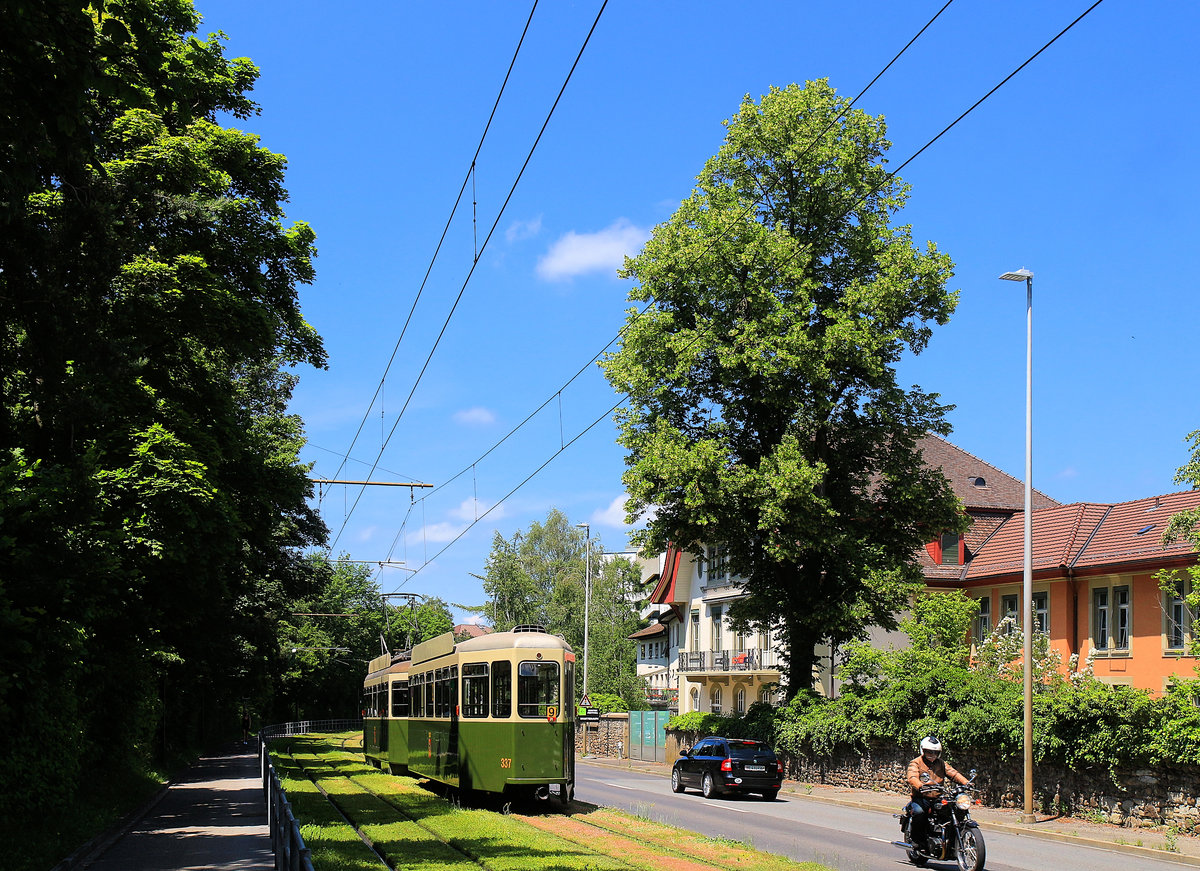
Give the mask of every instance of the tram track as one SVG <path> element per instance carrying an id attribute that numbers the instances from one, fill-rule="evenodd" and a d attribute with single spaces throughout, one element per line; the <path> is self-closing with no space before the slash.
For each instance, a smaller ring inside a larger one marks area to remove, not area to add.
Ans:
<path id="1" fill-rule="evenodd" d="M 777 856 L 764 863 L 756 860 L 756 851 L 738 843 L 696 835 L 606 808 L 576 803 L 566 812 L 549 803 L 543 812 L 522 810 L 511 814 L 464 806 L 429 789 L 429 783 L 381 774 L 343 746 L 338 752 L 318 754 L 287 754 L 295 772 L 310 780 L 388 871 L 407 871 L 420 865 L 493 871 L 525 871 L 542 867 L 590 869 L 594 871 L 712 871 L 729 867 L 731 858 L 741 868 L 778 868 Z M 414 841 L 425 845 L 414 855 Z M 402 838 L 396 831 L 397 825 L 406 830 Z"/>

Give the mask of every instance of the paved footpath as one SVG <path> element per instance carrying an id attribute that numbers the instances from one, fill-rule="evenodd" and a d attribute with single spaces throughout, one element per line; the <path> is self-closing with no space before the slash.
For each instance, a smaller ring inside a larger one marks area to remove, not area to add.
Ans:
<path id="1" fill-rule="evenodd" d="M 125 832 L 77 866 L 95 871 L 269 871 L 274 868 L 259 769 L 258 742 L 234 745 L 225 751 L 201 759 L 160 794 L 159 800 Z"/>

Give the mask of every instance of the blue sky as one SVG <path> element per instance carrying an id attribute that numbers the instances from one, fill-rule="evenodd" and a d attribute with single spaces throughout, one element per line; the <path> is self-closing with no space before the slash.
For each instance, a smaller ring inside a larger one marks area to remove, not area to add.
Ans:
<path id="1" fill-rule="evenodd" d="M 328 488 L 320 505 L 340 551 L 362 560 L 404 560 L 409 570 L 385 569 L 381 586 L 473 605 L 484 600 L 479 581 L 495 530 L 508 537 L 556 507 L 600 537 L 605 551 L 624 550 L 622 451 L 606 413 L 618 399 L 591 360 L 623 325 L 627 289 L 614 270 L 683 199 L 744 95 L 824 76 L 847 98 L 857 94 L 945 2 L 610 2 L 506 208 L 500 211 L 602 2 L 543 2 L 538 6 L 467 190 L 385 380 L 383 375 L 439 240 L 528 16 L 530 4 L 198 0 L 203 32 L 225 30 L 229 56 L 249 56 L 261 67 L 259 116 L 239 124 L 288 159 L 289 219 L 312 223 L 318 238 L 317 281 L 302 291 L 302 307 L 331 355 L 328 371 L 303 371 L 292 409 L 305 418 L 316 475 L 333 476 L 365 419 L 341 478 L 362 478 L 376 461 L 375 480 L 429 482 L 432 490 Z M 913 189 L 904 214 L 918 241 L 933 240 L 957 263 L 958 313 L 899 374 L 953 403 L 954 443 L 1019 478 L 1024 470 L 1025 293 L 997 275 L 1024 266 L 1034 271 L 1034 484 L 1060 501 L 1119 501 L 1174 491 L 1173 473 L 1186 460 L 1185 435 L 1200 426 L 1188 362 L 1196 335 L 1197 218 L 1196 121 L 1198 6 L 1168 0 L 1107 0 L 900 173 Z M 897 167 L 1088 7 L 1086 0 L 956 0 L 857 105 L 888 120 L 891 167 Z M 419 383 L 417 378 L 460 291 L 462 296 Z M 500 447 L 488 449 L 548 399 L 544 409 Z M 475 249 L 496 226 L 472 275 Z"/>

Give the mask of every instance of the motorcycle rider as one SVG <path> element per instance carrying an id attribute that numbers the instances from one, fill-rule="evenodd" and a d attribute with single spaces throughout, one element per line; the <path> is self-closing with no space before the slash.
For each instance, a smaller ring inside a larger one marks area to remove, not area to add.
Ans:
<path id="1" fill-rule="evenodd" d="M 942 746 L 937 737 L 927 736 L 920 742 L 921 755 L 908 763 L 906 777 L 911 790 L 911 801 L 908 807 L 911 821 L 909 832 L 910 843 L 923 850 L 928 836 L 932 797 L 938 793 L 938 788 L 948 778 L 957 784 L 968 784 L 968 779 L 941 758 Z"/>

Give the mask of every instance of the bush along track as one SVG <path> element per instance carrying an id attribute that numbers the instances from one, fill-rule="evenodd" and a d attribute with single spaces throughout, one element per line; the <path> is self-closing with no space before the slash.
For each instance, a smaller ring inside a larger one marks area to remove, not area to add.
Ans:
<path id="1" fill-rule="evenodd" d="M 346 871 L 382 867 L 431 871 L 485 868 L 491 871 L 605 871 L 623 869 L 654 871 L 711 871 L 715 868 L 735 868 L 756 871 L 824 871 L 821 866 L 758 852 L 747 846 L 713 839 L 610 810 L 575 802 L 570 813 L 563 813 L 555 803 L 545 805 L 547 812 L 506 815 L 490 810 L 465 808 L 434 793 L 413 778 L 382 774 L 346 748 L 347 737 L 312 735 L 279 740 L 272 745 L 272 756 L 298 818 L 305 822 L 302 831 L 318 871 Z M 528 811 L 543 805 L 520 808 Z"/>

